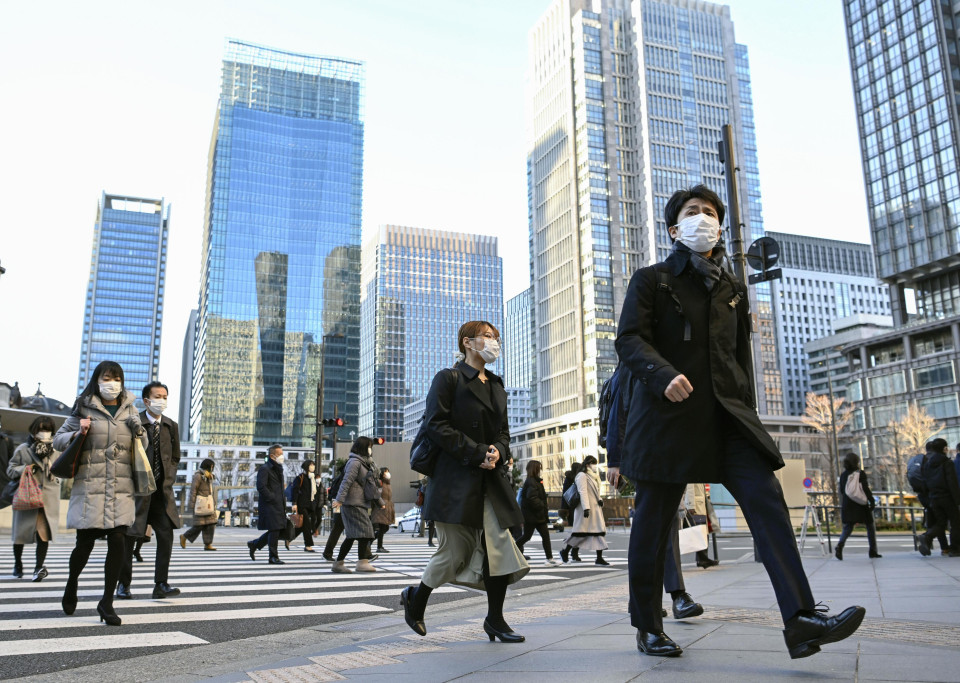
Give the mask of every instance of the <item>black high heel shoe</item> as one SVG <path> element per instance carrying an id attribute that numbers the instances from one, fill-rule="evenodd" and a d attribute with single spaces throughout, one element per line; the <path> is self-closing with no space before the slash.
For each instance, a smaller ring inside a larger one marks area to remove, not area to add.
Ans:
<path id="1" fill-rule="evenodd" d="M 102 601 L 97 604 L 97 611 L 100 617 L 100 621 L 112 626 L 118 626 L 122 624 L 121 619 L 114 611 L 112 605 L 106 606 Z"/>
<path id="2" fill-rule="evenodd" d="M 488 636 L 491 642 L 494 642 L 495 638 L 499 638 L 502 643 L 520 643 L 525 641 L 525 637 L 517 633 L 512 630 L 500 631 L 491 626 L 488 620 L 485 618 L 483 625 L 483 629 Z"/>
<path id="3" fill-rule="evenodd" d="M 77 596 L 77 583 L 68 580 L 64 592 L 62 600 L 62 609 L 66 615 L 72 615 L 75 611 L 78 599 Z"/>

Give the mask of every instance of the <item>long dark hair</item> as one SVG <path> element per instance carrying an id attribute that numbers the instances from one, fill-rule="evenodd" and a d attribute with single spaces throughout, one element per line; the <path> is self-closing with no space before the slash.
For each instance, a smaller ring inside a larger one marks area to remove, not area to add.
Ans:
<path id="1" fill-rule="evenodd" d="M 537 460 L 534 459 L 529 461 L 526 466 L 526 470 L 527 476 L 539 478 L 542 468 L 542 464 Z"/>
<path id="2" fill-rule="evenodd" d="M 373 441 L 370 437 L 361 436 L 356 439 L 351 447 L 350 452 L 366 457 L 369 457 L 369 452 L 373 445 Z"/>
<path id="3" fill-rule="evenodd" d="M 99 378 L 106 373 L 117 375 L 120 379 L 121 383 L 121 393 L 118 398 L 122 397 L 126 390 L 123 370 L 119 363 L 112 361 L 102 361 L 95 368 L 87 385 L 83 390 L 77 400 L 86 398 L 90 396 L 97 396 L 102 402 L 103 398 L 99 392 Z"/>
<path id="4" fill-rule="evenodd" d="M 859 469 L 860 459 L 858 455 L 852 451 L 845 454 L 843 461 L 845 469 L 850 473 Z"/>

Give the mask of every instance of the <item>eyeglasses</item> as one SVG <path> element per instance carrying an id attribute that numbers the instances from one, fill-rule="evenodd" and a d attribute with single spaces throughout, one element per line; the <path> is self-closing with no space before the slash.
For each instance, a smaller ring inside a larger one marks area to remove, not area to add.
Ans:
<path id="1" fill-rule="evenodd" d="M 500 338 L 493 334 L 488 332 L 474 338 L 477 339 L 489 339 L 494 340 L 499 342 Z"/>

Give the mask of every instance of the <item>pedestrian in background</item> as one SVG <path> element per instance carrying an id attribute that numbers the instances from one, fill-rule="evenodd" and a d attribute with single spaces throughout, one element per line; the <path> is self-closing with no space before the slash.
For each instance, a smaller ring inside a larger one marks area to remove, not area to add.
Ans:
<path id="1" fill-rule="evenodd" d="M 327 498 L 331 507 L 331 529 L 322 555 L 324 559 L 331 562 L 336 561 L 333 553 L 344 530 L 343 522 L 339 504 L 334 499 L 339 489 L 339 485 L 342 481 L 342 477 L 340 477 L 340 482 L 337 482 L 338 474 L 332 472 L 331 487 L 327 492 Z M 335 483 L 338 490 L 332 490 Z"/>
<path id="2" fill-rule="evenodd" d="M 856 453 L 848 452 L 843 459 L 844 469 L 839 478 L 839 488 L 841 496 L 841 519 L 843 526 L 841 534 L 835 547 L 835 555 L 838 560 L 843 560 L 843 549 L 846 541 L 852 532 L 856 524 L 865 524 L 867 532 L 870 558 L 878 558 L 883 557 L 878 553 L 877 546 L 875 524 L 873 513 L 875 506 L 874 498 L 869 486 L 866 473 L 860 467 L 860 458 Z M 863 503 L 853 499 L 847 492 L 847 486 L 851 476 L 858 476 L 861 492 L 867 502 Z"/>
<path id="3" fill-rule="evenodd" d="M 488 610 L 482 627 L 492 642 L 498 637 L 504 643 L 521 643 L 525 638 L 511 629 L 502 613 L 508 585 L 519 580 L 530 571 L 509 529 L 523 521 L 505 466 L 510 441 L 507 412 L 507 396 L 501 379 L 486 369 L 486 365 L 495 362 L 499 356 L 500 334 L 494 326 L 484 321 L 472 321 L 461 325 L 456 342 L 465 360 L 437 373 L 428 392 L 423 420 L 427 437 L 440 451 L 424 497 L 423 516 L 436 522 L 440 546 L 423 571 L 419 586 L 405 588 L 400 595 L 406 622 L 419 636 L 427 635 L 423 619 L 430 592 L 446 583 L 455 582 L 486 589 Z"/>
<path id="4" fill-rule="evenodd" d="M 29 428 L 29 439 L 15 449 L 5 471 L 10 480 L 19 480 L 27 466 L 32 468 L 33 475 L 42 492 L 43 507 L 29 510 L 13 510 L 12 525 L 14 564 L 13 576 L 19 578 L 23 576 L 22 554 L 25 544 L 36 544 L 33 582 L 42 581 L 49 573 L 44 565 L 49 543 L 58 531 L 60 495 L 60 480 L 49 471 L 59 454 L 53 447 L 53 434 L 57 430 L 51 417 L 42 416 L 34 419 Z"/>
<path id="5" fill-rule="evenodd" d="M 73 439 L 85 434 L 77 472 L 73 481 L 66 525 L 76 530 L 76 544 L 69 561 L 69 574 L 62 600 L 62 608 L 69 616 L 76 610 L 78 581 L 98 538 L 107 538 L 107 553 L 104 565 L 104 593 L 96 608 L 100 619 L 110 625 L 121 625 L 121 620 L 113 608 L 114 593 L 124 561 L 126 530 L 135 520 L 135 510 L 132 453 L 134 439 L 139 438 L 146 451 L 148 439 L 135 405 L 135 395 L 125 389 L 123 369 L 117 362 L 103 361 L 94 369 L 90 381 L 75 402 L 73 412 L 54 437 L 53 448 L 62 452 Z"/>
<path id="6" fill-rule="evenodd" d="M 936 525 L 936 515 L 930 505 L 929 495 L 923 480 L 922 467 L 926 456 L 926 452 L 911 457 L 907 465 L 907 479 L 916 494 L 918 499 L 923 507 L 924 513 L 921 525 L 928 529 Z M 942 555 L 949 555 L 949 543 L 947 539 L 945 526 L 940 526 L 936 539 L 939 543 Z"/>
<path id="7" fill-rule="evenodd" d="M 707 526 L 709 534 L 715 516 L 705 485 L 699 484 L 688 484 L 685 490 L 682 506 L 686 516 L 692 519 L 694 523 L 698 525 L 702 524 Z M 695 553 L 697 566 L 704 569 L 710 568 L 719 564 L 718 560 L 710 558 L 706 549 Z"/>
<path id="8" fill-rule="evenodd" d="M 377 552 L 390 552 L 383 545 L 384 537 L 390 526 L 395 523 L 395 508 L 392 498 L 391 474 L 386 467 L 380 469 L 379 477 L 381 489 L 381 497 L 384 507 L 375 507 L 371 515 L 371 520 L 374 526 L 377 543 Z"/>
<path id="9" fill-rule="evenodd" d="M 283 466 L 284 456 L 282 444 L 275 444 L 269 447 L 267 461 L 258 468 L 256 483 L 258 495 L 258 530 L 265 531 L 257 540 L 247 542 L 250 558 L 255 561 L 255 552 L 269 545 L 269 564 L 281 565 L 285 563 L 279 558 L 278 545 L 280 534 L 286 527 Z"/>
<path id="10" fill-rule="evenodd" d="M 205 551 L 214 551 L 218 550 L 212 545 L 218 518 L 213 483 L 215 462 L 210 458 L 205 458 L 201 463 L 200 467 L 195 473 L 192 480 L 190 489 L 189 502 L 190 509 L 196 510 L 197 499 L 203 497 L 211 497 L 214 501 L 213 511 L 205 515 L 194 514 L 193 524 L 187 531 L 180 535 L 180 546 L 185 549 L 188 540 L 191 544 L 202 534 Z"/>
<path id="11" fill-rule="evenodd" d="M 133 554 L 138 540 L 146 536 L 146 525 L 151 525 L 156 544 L 153 599 L 162 599 L 180 595 L 180 589 L 172 587 L 168 582 L 174 532 L 181 524 L 176 500 L 173 493 L 173 488 L 181 455 L 179 437 L 179 428 L 176 422 L 162 414 L 167 405 L 168 388 L 163 384 L 154 380 L 142 388 L 142 396 L 146 409 L 139 414 L 143 427 L 146 431 L 149 444 L 146 452 L 149 459 L 156 483 L 156 491 L 149 496 L 138 496 L 135 502 L 136 517 L 134 523 L 128 528 L 125 538 L 125 554 L 117 588 L 117 597 L 121 599 L 133 599 L 131 590 Z"/>
<path id="12" fill-rule="evenodd" d="M 316 527 L 318 516 L 317 511 L 322 489 L 322 482 L 318 482 L 316 476 L 316 464 L 310 460 L 305 460 L 301 467 L 302 471 L 294 480 L 292 487 L 292 512 L 302 516 L 301 532 L 303 537 L 305 552 L 315 552 L 313 545 L 313 532 Z"/>
<path id="13" fill-rule="evenodd" d="M 935 515 L 935 524 L 918 538 L 919 552 L 925 556 L 930 555 L 930 542 L 945 529 L 948 521 L 950 526 L 950 557 L 960 557 L 960 487 L 953 464 L 947 456 L 947 442 L 942 438 L 936 438 L 926 444 L 926 455 L 922 467 L 922 478 L 929 497 L 931 508 Z"/>
<path id="14" fill-rule="evenodd" d="M 575 485 L 575 477 L 582 469 L 582 464 L 579 462 L 572 462 L 570 470 L 565 471 L 562 487 L 562 494 L 566 492 L 568 488 Z M 567 563 L 568 561 L 581 562 L 578 547 L 570 547 L 565 544 L 560 553 L 562 562 Z M 572 526 L 573 522 L 573 510 L 569 508 L 566 499 L 561 495 L 559 513 L 566 526 Z"/>
<path id="15" fill-rule="evenodd" d="M 358 541 L 358 561 L 355 568 L 357 572 L 375 572 L 376 568 L 371 563 L 372 556 L 371 548 L 375 535 L 371 518 L 371 506 L 385 507 L 378 491 L 375 499 L 366 485 L 368 476 L 374 475 L 373 440 L 367 437 L 359 437 L 353 444 L 345 467 L 343 480 L 334 499 L 340 506 L 340 512 L 343 522 L 346 539 L 341 546 L 336 560 L 332 568 L 333 573 L 353 573 L 345 565 L 345 559 L 351 548 L 354 541 Z"/>
<path id="16" fill-rule="evenodd" d="M 529 460 L 526 466 L 526 479 L 520 490 L 519 501 L 524 520 L 522 536 L 516 541 L 519 550 L 523 554 L 526 542 L 530 541 L 535 530 L 540 535 L 545 555 L 545 565 L 556 566 L 560 564 L 553 558 L 548 523 L 547 496 L 540 476 L 542 469 L 542 464 L 537 460 Z"/>
<path id="17" fill-rule="evenodd" d="M 574 482 L 580 496 L 580 504 L 574 511 L 574 523 L 566 539 L 564 548 L 561 552 L 561 557 L 566 563 L 567 555 L 572 547 L 587 551 L 595 551 L 596 555 L 595 564 L 605 566 L 610 565 L 603 557 L 603 551 L 609 546 L 605 540 L 606 527 L 602 510 L 603 502 L 600 496 L 600 479 L 598 471 L 598 461 L 595 456 L 589 455 L 583 460 L 583 469 L 576 476 Z"/>

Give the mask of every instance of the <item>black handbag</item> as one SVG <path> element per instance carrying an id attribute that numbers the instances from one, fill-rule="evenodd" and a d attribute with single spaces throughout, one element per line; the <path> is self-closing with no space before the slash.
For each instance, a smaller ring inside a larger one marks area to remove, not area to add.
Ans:
<path id="1" fill-rule="evenodd" d="M 422 423 L 415 438 L 411 447 L 410 456 L 410 467 L 414 471 L 427 476 L 432 476 L 436 466 L 441 449 L 432 442 L 426 434 L 425 423 Z"/>
<path id="2" fill-rule="evenodd" d="M 81 451 L 87 434 L 80 432 L 72 439 L 70 443 L 53 464 L 50 469 L 52 474 L 63 479 L 71 479 L 75 477 L 79 468 Z"/>
<path id="3" fill-rule="evenodd" d="M 8 507 L 12 504 L 12 500 L 18 489 L 19 485 L 19 479 L 11 479 L 4 487 L 0 495 L 0 509 Z"/>
<path id="4" fill-rule="evenodd" d="M 564 491 L 562 496 L 568 507 L 572 511 L 581 505 L 581 499 L 577 485 L 575 483 L 570 486 Z"/>

